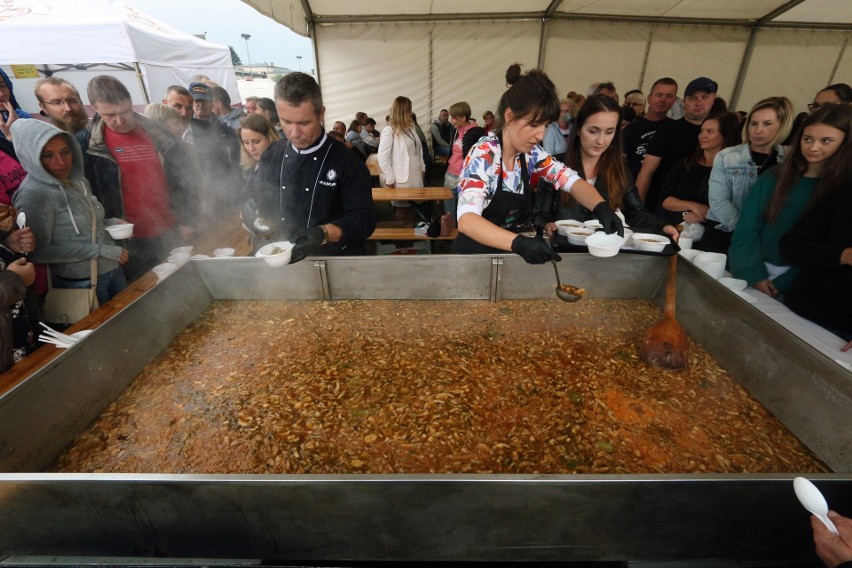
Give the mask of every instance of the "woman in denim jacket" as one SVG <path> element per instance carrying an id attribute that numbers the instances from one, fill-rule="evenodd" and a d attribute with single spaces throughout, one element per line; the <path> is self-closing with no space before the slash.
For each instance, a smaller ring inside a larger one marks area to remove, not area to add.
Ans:
<path id="1" fill-rule="evenodd" d="M 783 161 L 784 150 L 780 143 L 789 133 L 794 116 L 792 103 L 785 97 L 769 97 L 758 102 L 750 111 L 744 123 L 743 132 L 743 144 L 722 150 L 716 155 L 710 177 L 708 197 L 710 208 L 707 218 L 717 224 L 707 232 L 702 240 L 702 249 L 726 252 L 730 242 L 731 235 L 737 224 L 741 207 L 749 190 L 754 184 L 760 174 L 774 165 Z"/>

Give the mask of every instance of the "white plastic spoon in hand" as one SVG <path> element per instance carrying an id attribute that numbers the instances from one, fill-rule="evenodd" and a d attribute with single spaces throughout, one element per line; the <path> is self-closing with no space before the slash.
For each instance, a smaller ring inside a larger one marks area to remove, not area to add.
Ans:
<path id="1" fill-rule="evenodd" d="M 815 485 L 807 479 L 802 477 L 796 477 L 793 482 L 795 494 L 801 503 L 807 510 L 813 514 L 835 535 L 839 535 L 837 528 L 827 515 L 829 509 L 825 498 Z"/>
<path id="2" fill-rule="evenodd" d="M 19 229 L 23 229 L 26 228 L 26 216 L 25 212 L 22 211 L 18 213 L 18 215 L 16 221 L 19 228 Z"/>

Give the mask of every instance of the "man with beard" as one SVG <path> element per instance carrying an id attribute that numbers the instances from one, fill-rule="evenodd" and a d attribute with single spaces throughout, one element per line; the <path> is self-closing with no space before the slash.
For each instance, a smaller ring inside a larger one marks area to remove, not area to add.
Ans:
<path id="1" fill-rule="evenodd" d="M 268 231 L 257 235 L 256 243 L 271 239 L 289 240 L 294 243 L 291 262 L 297 262 L 310 255 L 364 254 L 364 242 L 376 228 L 376 216 L 372 198 L 370 174 L 363 162 L 343 145 L 326 134 L 323 127 L 325 109 L 318 83 L 309 75 L 295 71 L 287 75 L 278 82 L 275 88 L 276 107 L 286 138 L 273 143 L 264 153 L 243 207 L 243 222 L 248 227 L 268 226 Z"/>
<path id="2" fill-rule="evenodd" d="M 87 128 L 89 119 L 78 91 L 71 83 L 61 77 L 49 77 L 36 83 L 34 90 L 42 115 L 49 117 L 49 122 L 58 128 L 73 135 Z"/>

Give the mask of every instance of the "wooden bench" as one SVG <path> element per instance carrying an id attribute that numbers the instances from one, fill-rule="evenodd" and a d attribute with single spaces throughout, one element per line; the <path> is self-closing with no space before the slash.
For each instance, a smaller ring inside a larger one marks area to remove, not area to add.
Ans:
<path id="1" fill-rule="evenodd" d="M 458 229 L 452 229 L 449 236 L 427 237 L 429 236 L 415 234 L 415 229 L 410 227 L 406 228 L 378 227 L 369 238 L 370 240 L 453 240 L 458 234 Z"/>
<path id="2" fill-rule="evenodd" d="M 451 189 L 443 187 L 424 187 L 420 188 L 372 188 L 373 201 L 409 200 L 420 201 L 442 201 L 450 199 L 453 197 Z"/>

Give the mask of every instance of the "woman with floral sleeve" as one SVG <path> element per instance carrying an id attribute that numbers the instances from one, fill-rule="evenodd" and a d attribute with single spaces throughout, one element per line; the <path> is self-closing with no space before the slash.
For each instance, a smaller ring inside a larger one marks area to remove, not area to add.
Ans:
<path id="1" fill-rule="evenodd" d="M 535 69 L 521 75 L 519 65 L 515 64 L 507 69 L 506 80 L 510 86 L 500 99 L 498 106 L 496 135 L 485 138 L 472 148 L 466 159 L 459 182 L 458 225 L 460 233 L 453 243 L 452 252 L 467 254 L 513 252 L 523 257 L 528 263 L 538 264 L 561 259 L 544 239 L 540 230 L 535 238 L 516 234 L 532 221 L 539 230 L 544 223 L 534 223 L 534 211 L 549 213 L 553 205 L 553 193 L 535 191 L 539 180 L 549 181 L 558 190 L 569 191 L 580 204 L 591 210 L 607 232 L 623 234 L 623 224 L 594 187 L 582 179 L 577 172 L 552 158 L 540 146 L 547 124 L 558 119 L 560 107 L 554 84 L 542 70 Z"/>

